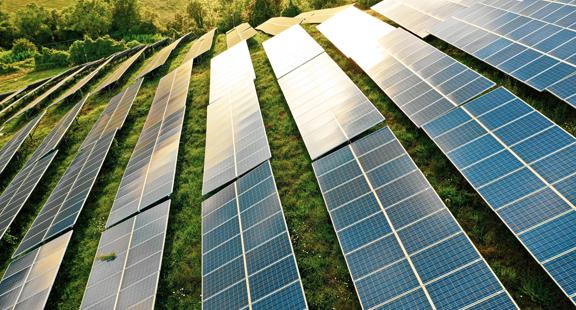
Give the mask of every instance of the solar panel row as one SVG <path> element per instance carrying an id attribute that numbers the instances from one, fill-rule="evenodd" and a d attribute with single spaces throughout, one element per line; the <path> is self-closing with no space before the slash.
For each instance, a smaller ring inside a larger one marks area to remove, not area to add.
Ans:
<path id="1" fill-rule="evenodd" d="M 160 80 L 154 99 L 144 126 L 124 174 L 105 227 L 109 227 L 135 214 L 168 196 L 172 193 L 173 189 L 180 138 L 185 112 L 187 98 L 193 62 L 189 61 L 167 75 Z"/>
<path id="2" fill-rule="evenodd" d="M 199 38 L 194 41 L 190 49 L 184 58 L 183 63 L 185 63 L 198 57 L 207 52 L 211 49 L 213 42 L 214 35 L 217 29 L 214 28 L 203 35 Z"/>
<path id="3" fill-rule="evenodd" d="M 9 142 L 0 149 L 0 174 L 4 171 L 25 141 L 31 134 L 41 120 L 45 113 L 41 113 L 41 114 L 30 121 L 23 127 L 17 132 L 14 135 Z"/>
<path id="4" fill-rule="evenodd" d="M 166 201 L 161 204 L 143 212 L 105 231 L 101 236 L 80 309 L 153 309 L 160 272 L 169 215 L 170 201 Z"/>
<path id="5" fill-rule="evenodd" d="M 425 125 L 424 129 L 475 189 L 570 298 L 574 300 L 576 292 L 576 237 L 576 139 L 530 106 L 503 88 L 499 88 Z"/>
<path id="6" fill-rule="evenodd" d="M 31 157 L 10 183 L 0 197 L 0 239 L 2 238 L 38 184 L 57 153 L 56 147 L 59 143 L 79 113 L 87 98 L 87 97 L 75 105 L 58 123 L 44 139 L 40 145 L 34 152 Z"/>
<path id="7" fill-rule="evenodd" d="M 253 81 L 255 77 L 247 45 L 245 41 L 213 58 L 212 65 L 210 104 L 208 108 L 206 142 L 203 183 L 202 194 L 207 194 L 226 184 L 249 171 L 270 158 L 271 154 L 261 113 L 256 89 Z"/>
<path id="8" fill-rule="evenodd" d="M 350 4 L 338 7 L 325 9 L 316 10 L 302 13 L 296 16 L 295 18 L 301 20 L 301 23 L 306 24 L 316 24 L 321 23 L 339 12 L 354 5 Z"/>
<path id="9" fill-rule="evenodd" d="M 137 78 L 143 77 L 151 72 L 164 65 L 174 49 L 178 46 L 181 41 L 190 35 L 190 33 L 184 35 L 169 45 L 165 47 L 156 54 L 144 68 Z"/>
<path id="10" fill-rule="evenodd" d="M 139 46 L 139 51 L 126 60 L 107 78 L 99 85 L 96 91 L 97 92 L 101 90 L 106 88 L 115 83 L 122 78 L 122 77 L 131 66 L 140 58 L 143 53 L 147 50 L 148 46 L 142 46 L 144 47 Z M 117 56 L 118 58 L 121 56 Z"/>
<path id="11" fill-rule="evenodd" d="M 418 36 L 423 38 L 429 35 L 432 28 L 436 25 L 475 3 L 478 0 L 437 0 L 433 1 L 419 0 L 384 0 L 373 6 L 372 9 L 402 26 Z"/>
<path id="12" fill-rule="evenodd" d="M 210 80 L 210 89 L 209 102 L 211 103 L 220 98 L 236 91 L 236 84 L 249 80 L 253 80 L 256 78 L 251 59 L 247 43 L 244 41 L 223 52 L 217 56 L 211 59 Z"/>
<path id="13" fill-rule="evenodd" d="M 266 33 L 270 35 L 276 35 L 285 30 L 296 24 L 300 24 L 301 20 L 296 18 L 290 17 L 273 17 L 256 27 L 256 29 Z"/>
<path id="14" fill-rule="evenodd" d="M 77 93 L 89 83 L 95 77 L 100 73 L 102 69 L 108 65 L 115 57 L 117 55 L 111 55 L 99 64 L 99 66 L 71 87 L 62 95 L 49 106 L 55 105 L 65 100 L 69 97 Z"/>
<path id="15" fill-rule="evenodd" d="M 275 71 L 282 91 L 312 159 L 316 159 L 374 126 L 382 122 L 384 118 L 345 73 L 299 25 L 295 26 L 268 40 L 264 44 L 264 48 Z M 290 72 L 282 76 L 277 76 L 285 72 Z"/>
<path id="16" fill-rule="evenodd" d="M 394 309 L 464 309 L 473 307 L 482 308 L 517 309 L 516 305 L 429 183 L 389 128 L 383 128 L 314 162 L 313 166 L 351 275 L 363 308 Z"/>
<path id="17" fill-rule="evenodd" d="M 56 84 L 29 103 L 22 109 L 18 112 L 13 115 L 5 121 L 5 123 L 9 122 L 13 119 L 40 105 L 42 102 L 48 98 L 75 77 L 87 68 L 90 65 L 82 65 L 84 66 L 79 66 L 69 70 L 65 72 L 65 77 Z M 16 104 L 8 109 L 7 107 L 7 112 L 16 108 Z M 42 86 L 38 87 L 41 88 Z"/>
<path id="18" fill-rule="evenodd" d="M 539 91 L 547 90 L 576 108 L 576 87 L 569 87 L 575 79 L 576 69 L 576 6 L 546 1 L 484 1 L 474 5 L 434 28 L 432 34 Z"/>
<path id="19" fill-rule="evenodd" d="M 305 309 L 307 306 L 298 269 L 277 190 L 269 161 L 267 161 L 202 203 L 202 301 L 204 309 Z"/>
<path id="20" fill-rule="evenodd" d="M 404 30 L 399 28 L 391 31 L 383 30 L 382 35 L 365 36 L 365 43 L 358 42 L 354 45 L 343 44 L 351 38 L 365 31 L 356 20 L 372 19 L 374 23 L 383 23 L 355 8 L 350 8 L 318 27 L 338 48 L 342 45 L 344 50 L 349 50 L 349 54 L 371 78 L 416 125 L 420 126 L 464 103 L 493 87 L 495 83 L 489 80 L 442 52 Z M 350 27 L 355 29 L 345 32 L 338 31 L 344 27 Z M 377 42 L 370 42 L 369 39 L 377 39 Z"/>
<path id="21" fill-rule="evenodd" d="M 12 261 L 8 266 L 0 283 L 0 309 L 44 309 L 50 292 L 55 280 L 72 234 L 72 230 L 66 234 L 19 258 Z"/>
<path id="22" fill-rule="evenodd" d="M 106 126 L 100 126 L 100 120 L 95 125 L 99 130 L 91 132 L 87 140 L 100 136 L 88 145 L 83 145 L 47 200 L 39 214 L 24 237 L 13 256 L 16 257 L 59 235 L 69 229 L 73 227 L 89 195 L 109 151 L 117 131 L 124 121 L 128 113 L 140 86 L 141 80 L 118 95 L 123 98 L 116 107 L 115 111 Z M 100 119 L 108 119 L 108 114 L 103 112 Z M 130 94 L 132 98 L 123 97 L 123 93 Z M 117 101 L 113 98 L 110 105 Z"/>
<path id="23" fill-rule="evenodd" d="M 254 36 L 257 32 L 252 28 L 250 24 L 247 23 L 243 23 L 228 31 L 226 34 L 227 47 L 230 48 L 239 43 L 247 40 Z"/>

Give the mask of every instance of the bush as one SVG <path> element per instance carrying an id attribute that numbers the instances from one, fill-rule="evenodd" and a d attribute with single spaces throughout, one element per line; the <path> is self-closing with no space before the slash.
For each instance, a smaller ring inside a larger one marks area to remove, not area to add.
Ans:
<path id="1" fill-rule="evenodd" d="M 18 71 L 19 69 L 20 68 L 15 65 L 11 64 L 8 64 L 0 63 L 0 74 L 5 74 Z"/>
<path id="2" fill-rule="evenodd" d="M 86 36 L 83 41 L 77 40 L 69 47 L 70 62 L 74 64 L 80 64 L 102 58 L 123 50 L 127 48 L 126 44 L 122 41 L 116 41 L 107 35 L 94 40 Z"/>
<path id="3" fill-rule="evenodd" d="M 126 43 L 127 48 L 133 48 L 142 44 L 138 41 L 134 40 L 130 41 Z"/>
<path id="4" fill-rule="evenodd" d="M 24 38 L 21 38 L 14 41 L 11 51 L 15 54 L 27 53 L 33 55 L 37 52 L 37 49 L 35 45 L 30 41 Z"/>
<path id="5" fill-rule="evenodd" d="M 35 64 L 36 70 L 67 66 L 69 63 L 69 53 L 65 51 L 56 50 L 43 47 L 40 53 L 37 53 L 35 57 Z"/>

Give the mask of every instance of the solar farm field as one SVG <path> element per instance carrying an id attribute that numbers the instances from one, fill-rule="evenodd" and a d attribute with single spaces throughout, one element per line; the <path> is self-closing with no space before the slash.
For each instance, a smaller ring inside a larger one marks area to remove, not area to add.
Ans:
<path id="1" fill-rule="evenodd" d="M 392 5 L 316 12 L 313 24 L 300 20 L 260 27 L 242 24 L 227 34 L 215 32 L 212 48 L 194 37 L 176 36 L 155 46 L 130 51 L 71 69 L 79 76 L 58 78 L 2 116 L 0 151 L 18 139 L 15 155 L 0 154 L 8 165 L 0 167 L 0 203 L 10 195 L 16 181 L 37 178 L 37 183 L 17 183 L 25 198 L 7 200 L 19 211 L 9 212 L 0 204 L 0 243 L 1 305 L 53 309 L 129 308 L 133 305 L 148 309 L 279 309 L 290 308 L 335 309 L 411 308 L 572 309 L 575 303 L 573 257 L 574 228 L 569 220 L 574 211 L 573 157 L 576 111 L 566 100 L 510 75 L 461 47 L 432 36 L 443 20 L 414 23 L 400 17 L 423 1 L 384 0 Z M 524 130 L 505 130 L 512 117 L 531 121 Z M 492 190 L 491 185 L 522 171 L 524 177 Z M 527 211 L 526 197 L 540 197 L 537 210 Z M 380 37 L 353 32 L 369 24 Z M 417 59 L 440 60 L 434 72 Z M 55 91 L 26 110 L 47 88 Z M 46 281 L 36 288 L 29 284 L 37 275 Z M 466 146 L 482 139 L 489 140 L 470 151 Z M 437 16 L 430 7 L 418 7 L 417 11 Z M 163 6 L 178 7 L 177 1 L 167 1 Z M 474 171 L 487 160 L 492 165 Z M 540 133 L 555 135 L 536 140 Z M 565 224 L 547 225 L 564 218 Z M 459 15 L 452 11 L 443 21 Z M 11 9 L 21 5 L 5 1 Z M 56 0 L 45 6 L 66 4 Z M 454 91 L 468 85 L 468 92 Z M 262 32 L 271 28 L 275 36 Z"/>

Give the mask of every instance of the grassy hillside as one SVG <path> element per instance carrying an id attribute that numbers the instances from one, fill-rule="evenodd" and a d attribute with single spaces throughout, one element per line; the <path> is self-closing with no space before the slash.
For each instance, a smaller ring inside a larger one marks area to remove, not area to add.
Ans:
<path id="1" fill-rule="evenodd" d="M 176 13 L 185 11 L 188 1 L 186 0 L 164 0 L 160 1 L 150 0 L 140 0 L 142 7 L 158 14 L 161 21 L 166 22 Z M 4 6 L 8 12 L 14 12 L 30 3 L 34 2 L 41 6 L 51 9 L 61 9 L 70 5 L 75 1 L 73 0 L 4 0 Z"/>
<path id="2" fill-rule="evenodd" d="M 259 33 L 249 44 L 256 75 L 256 86 L 273 157 L 271 161 L 303 281 L 305 292 L 310 306 L 315 309 L 357 309 L 359 305 L 311 166 L 311 161 L 261 45 L 269 36 Z M 527 309 L 570 308 L 569 301 L 473 189 L 468 184 L 424 132 L 414 126 L 378 87 L 355 64 L 345 57 L 311 25 L 305 28 L 317 40 L 386 117 L 386 121 L 445 202 L 520 306 Z M 156 306 L 162 309 L 201 309 L 201 236 L 200 223 L 201 189 L 206 127 L 206 108 L 208 104 L 210 58 L 226 49 L 224 35 L 217 35 L 214 51 L 194 63 L 180 148 L 175 186 Z M 124 126 L 118 134 L 100 175 L 81 214 L 49 300 L 48 309 L 77 309 L 80 304 L 100 236 L 127 163 L 148 113 L 159 78 L 180 65 L 191 44 L 180 45 L 163 69 L 146 79 Z M 132 82 L 146 63 L 139 61 L 130 72 L 118 89 L 91 97 L 82 111 L 78 122 L 68 133 L 55 161 L 15 222 L 9 234 L 0 243 L 0 272 L 7 266 L 10 256 L 73 158 L 80 144 L 112 96 Z M 576 113 L 550 95 L 538 94 L 437 40 L 430 40 L 432 44 L 508 88 L 572 133 L 576 133 Z M 32 139 L 22 151 L 21 158 L 29 156 L 44 135 L 73 104 L 68 103 L 48 112 Z M 11 172 L 0 184 L 1 192 L 15 172 Z M 0 138 L 0 146 L 9 139 L 8 135 Z M 38 1 L 53 4 L 69 1 Z M 184 0 L 172 0 L 163 4 L 175 3 Z M 14 171 L 24 163 L 18 162 Z"/>

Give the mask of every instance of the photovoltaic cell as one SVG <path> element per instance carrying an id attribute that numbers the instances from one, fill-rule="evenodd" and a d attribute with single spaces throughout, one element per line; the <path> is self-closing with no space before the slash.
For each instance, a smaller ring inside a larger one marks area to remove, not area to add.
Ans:
<path id="1" fill-rule="evenodd" d="M 167 60 L 170 56 L 172 52 L 179 44 L 185 38 L 191 34 L 188 33 L 178 39 L 169 45 L 165 47 L 156 54 L 145 67 L 139 75 L 138 78 L 143 77 L 151 72 L 164 65 Z"/>
<path id="2" fill-rule="evenodd" d="M 125 73 L 141 56 L 146 50 L 147 50 L 148 46 L 139 46 L 139 51 L 132 56 L 126 60 L 108 77 L 99 85 L 96 91 L 97 92 L 104 89 L 120 80 Z"/>
<path id="3" fill-rule="evenodd" d="M 350 79 L 326 53 L 322 53 L 303 64 L 282 77 L 278 81 L 310 155 L 313 160 L 378 124 L 385 119 Z M 277 57 L 273 57 L 269 60 L 274 64 Z M 280 39 L 279 35 L 272 39 Z"/>
<path id="4" fill-rule="evenodd" d="M 30 121 L 22 128 L 17 132 L 14 135 L 10 141 L 0 149 L 0 174 L 4 171 L 14 156 L 18 151 L 27 138 L 28 138 L 41 120 L 45 113 L 41 113 L 41 114 Z"/>
<path id="5" fill-rule="evenodd" d="M 183 63 L 187 62 L 198 57 L 207 52 L 212 48 L 213 40 L 216 31 L 216 27 L 206 33 L 196 40 L 193 43 L 190 49 L 184 58 Z"/>
<path id="6" fill-rule="evenodd" d="M 369 35 L 363 35 L 369 25 L 384 24 L 371 16 L 355 8 L 349 8 L 335 16 L 318 27 L 324 35 L 348 56 L 352 58 L 393 101 L 417 126 L 421 126 L 492 88 L 495 84 L 432 46 L 400 28 L 390 31 L 389 27 L 371 27 L 374 31 Z M 348 31 L 342 31 L 345 27 Z"/>
<path id="7" fill-rule="evenodd" d="M 254 309 L 276 309 L 280 308 L 303 309 L 307 307 L 302 285 L 279 197 L 270 165 L 268 161 L 203 202 L 202 209 L 202 299 L 203 309 L 243 309 L 249 306 Z"/>
<path id="8" fill-rule="evenodd" d="M 249 171 L 271 157 L 270 150 L 254 83 L 250 80 L 242 83 L 245 87 L 240 91 L 222 98 L 208 106 L 206 145 L 202 194 L 206 194 L 226 184 Z"/>
<path id="9" fill-rule="evenodd" d="M 576 72 L 576 6 L 567 3 L 540 1 L 485 0 L 480 1 L 433 28 L 432 34 L 539 91 L 546 90 L 575 107 L 573 98 L 576 94 L 574 83 Z"/>
<path id="10" fill-rule="evenodd" d="M 8 266 L 0 283 L 0 308 L 5 309 L 43 309 L 46 303 L 62 261 L 72 234 L 72 230 L 66 234 L 19 258 L 12 261 Z"/>
<path id="11" fill-rule="evenodd" d="M 324 50 L 300 25 L 294 26 L 272 38 L 265 41 L 263 46 L 269 59 L 276 77 L 278 79 L 309 61 L 316 56 L 324 52 Z"/>
<path id="12" fill-rule="evenodd" d="M 499 309 L 517 309 L 516 305 L 432 187 L 389 128 L 383 128 L 314 162 L 313 167 L 342 250 L 362 306 L 366 309 L 409 309 L 456 308 L 461 309 L 475 306 L 481 303 L 492 302 L 499 305 Z"/>
<path id="13" fill-rule="evenodd" d="M 247 43 L 244 41 L 239 43 L 211 59 L 210 84 L 210 89 L 209 102 L 211 103 L 229 94 L 236 94 L 239 90 L 237 84 L 240 84 L 240 89 L 246 85 L 245 81 L 256 79 Z"/>
<path id="14" fill-rule="evenodd" d="M 0 239 L 1 239 L 32 193 L 41 179 L 57 153 L 56 148 L 63 137 L 82 108 L 87 98 L 80 101 L 66 114 L 43 140 L 40 145 L 34 152 L 31 157 L 10 183 L 0 197 Z"/>
<path id="15" fill-rule="evenodd" d="M 160 272 L 169 214 L 170 200 L 149 209 L 107 230 L 102 234 L 80 309 L 154 309 L 156 293 Z"/>
<path id="16" fill-rule="evenodd" d="M 192 61 L 189 61 L 162 78 L 159 84 L 145 124 L 125 171 L 107 222 L 106 227 L 113 225 L 170 195 L 172 193 L 181 132 L 184 116 L 192 68 Z"/>
<path id="17" fill-rule="evenodd" d="M 575 239 L 576 233 L 576 189 L 573 185 L 576 180 L 576 139 L 557 125 L 503 88 L 499 88 L 425 125 L 424 129 L 475 189 L 571 299 L 576 291 L 576 262 L 568 258 L 576 249 Z"/>
<path id="18" fill-rule="evenodd" d="M 296 24 L 300 24 L 301 20 L 291 17 L 272 17 L 263 23 L 259 25 L 256 29 L 266 33 L 270 35 L 277 35 L 287 29 Z"/>
<path id="19" fill-rule="evenodd" d="M 226 35 L 227 46 L 229 49 L 240 42 L 246 41 L 258 33 L 252 28 L 250 24 L 246 23 L 243 23 L 228 31 Z"/>
<path id="20" fill-rule="evenodd" d="M 437 0 L 433 1 L 419 0 L 384 0 L 373 6 L 372 9 L 397 23 L 408 30 L 422 38 L 427 37 L 434 26 L 475 3 L 478 0 Z"/>

